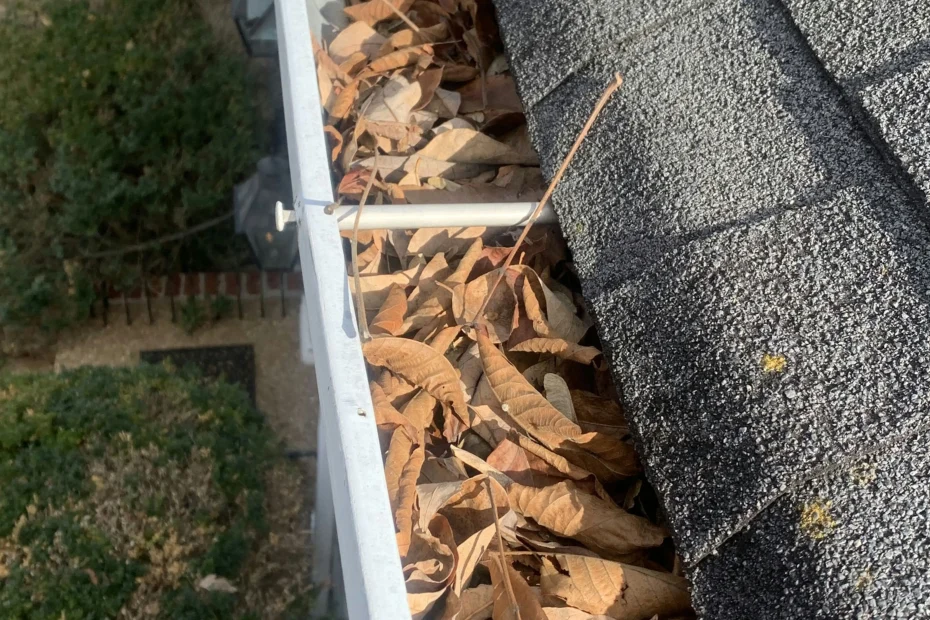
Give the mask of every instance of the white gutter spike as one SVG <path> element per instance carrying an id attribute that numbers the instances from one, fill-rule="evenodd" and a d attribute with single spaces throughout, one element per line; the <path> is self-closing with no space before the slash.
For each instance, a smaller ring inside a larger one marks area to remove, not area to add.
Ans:
<path id="1" fill-rule="evenodd" d="M 536 208 L 538 203 L 532 202 L 512 202 L 507 203 L 427 204 L 385 205 L 365 205 L 360 218 L 359 229 L 365 230 L 376 229 L 400 229 L 434 227 L 464 227 L 477 226 L 506 228 L 525 225 Z M 353 230 L 357 205 L 335 206 L 332 213 L 337 221 L 340 230 Z M 537 219 L 538 224 L 557 223 L 556 215 L 548 204 Z"/>
<path id="2" fill-rule="evenodd" d="M 343 256 L 342 243 L 336 220 L 322 208 L 334 202 L 311 39 L 307 0 L 277 0 L 275 6 L 293 196 L 300 199 L 296 213 L 306 315 L 313 351 L 320 401 L 318 452 L 326 461 L 318 464 L 318 472 L 327 479 L 317 482 L 314 578 L 323 587 L 339 581 L 328 574 L 334 556 L 340 557 L 349 619 L 410 620 L 410 615 L 387 490 L 377 430 Z M 338 552 L 330 545 L 335 524 Z M 324 591 L 319 600 L 323 608 L 329 593 Z"/>

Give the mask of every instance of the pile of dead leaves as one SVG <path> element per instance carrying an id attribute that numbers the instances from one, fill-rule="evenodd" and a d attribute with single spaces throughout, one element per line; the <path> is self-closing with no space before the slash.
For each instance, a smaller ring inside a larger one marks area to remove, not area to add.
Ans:
<path id="1" fill-rule="evenodd" d="M 360 233 L 359 278 L 348 278 L 353 291 L 364 299 L 371 337 L 363 346 L 385 462 L 385 473 L 413 618 L 560 620 L 595 618 L 633 619 L 690 615 L 687 581 L 675 573 L 675 555 L 665 530 L 657 522 L 654 497 L 644 487 L 639 466 L 601 354 L 578 295 L 562 241 L 553 230 L 535 230 L 517 251 L 518 263 L 503 269 L 515 237 L 479 228 Z M 482 313 L 476 315 L 496 280 L 501 279 Z"/>
<path id="2" fill-rule="evenodd" d="M 532 201 L 541 197 L 543 186 L 536 155 L 528 140 L 523 110 L 507 66 L 490 0 L 370 0 L 345 8 L 351 23 L 332 38 L 327 47 L 316 44 L 317 70 L 323 104 L 328 117 L 326 129 L 334 169 L 341 178 L 337 189 L 341 200 L 357 201 L 369 180 L 378 154 L 378 178 L 374 182 L 373 203 L 475 202 Z"/>

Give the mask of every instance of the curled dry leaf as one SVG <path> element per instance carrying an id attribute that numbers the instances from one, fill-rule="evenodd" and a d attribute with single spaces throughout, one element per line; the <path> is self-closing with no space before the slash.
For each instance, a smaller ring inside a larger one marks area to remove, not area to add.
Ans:
<path id="1" fill-rule="evenodd" d="M 522 101 L 517 93 L 513 78 L 509 75 L 495 75 L 486 77 L 483 86 L 480 78 L 472 81 L 458 89 L 462 99 L 461 113 L 470 113 L 489 109 L 502 110 L 523 113 Z M 483 103 L 486 97 L 487 104 Z"/>
<path id="2" fill-rule="evenodd" d="M 394 49 L 398 49 L 418 45 L 437 42 L 445 39 L 448 35 L 448 29 L 445 22 L 441 22 L 432 26 L 420 29 L 418 32 L 408 28 L 395 32 L 388 40 L 391 45 Z"/>
<path id="3" fill-rule="evenodd" d="M 571 463 L 566 459 L 532 440 L 516 432 L 512 432 L 509 436 L 510 440 L 525 451 L 528 455 L 528 459 L 532 462 L 533 458 L 538 459 L 547 465 L 550 469 L 543 470 L 550 475 L 572 480 L 578 488 L 587 493 L 593 494 L 609 503 L 614 502 L 594 474 Z"/>
<path id="4" fill-rule="evenodd" d="M 505 342 L 509 337 L 517 321 L 517 300 L 509 282 L 505 279 L 496 287 L 481 316 L 477 316 L 491 287 L 497 282 L 501 270 L 495 270 L 473 280 L 463 287 L 458 287 L 453 290 L 453 311 L 456 321 L 460 324 L 477 323 L 487 328 L 492 342 L 496 343 Z"/>
<path id="5" fill-rule="evenodd" d="M 438 401 L 430 394 L 425 390 L 420 390 L 404 408 L 403 414 L 416 429 L 421 430 L 426 430 L 432 424 L 435 409 Z"/>
<path id="6" fill-rule="evenodd" d="M 360 84 L 358 80 L 353 80 L 340 90 L 333 100 L 329 109 L 330 123 L 345 119 L 349 115 L 353 108 L 359 93 Z"/>
<path id="7" fill-rule="evenodd" d="M 468 415 L 464 393 L 455 370 L 447 359 L 428 345 L 404 338 L 387 337 L 369 341 L 363 345 L 363 351 L 366 359 L 371 365 L 384 367 L 413 384 L 424 389 L 440 402 L 450 404 L 459 416 L 466 420 Z"/>
<path id="8" fill-rule="evenodd" d="M 428 531 L 415 530 L 409 550 L 406 556 L 403 568 L 406 579 L 407 599 L 413 619 L 424 618 L 446 592 L 455 576 L 455 566 L 458 561 L 455 544 L 449 524 L 443 517 L 439 516 L 430 522 Z"/>
<path id="9" fill-rule="evenodd" d="M 591 364 L 601 353 L 597 348 L 581 346 L 556 338 L 535 338 L 521 343 L 512 348 L 511 351 L 551 354 L 566 360 L 575 361 L 584 364 Z"/>
<path id="10" fill-rule="evenodd" d="M 560 338 L 571 343 L 576 343 L 580 341 L 590 327 L 577 315 L 573 304 L 552 291 L 532 269 L 524 266 L 511 267 L 520 270 L 525 276 L 525 282 L 523 287 L 524 303 L 528 316 L 532 320 L 537 333 L 543 337 Z"/>
<path id="11" fill-rule="evenodd" d="M 361 292 L 364 297 L 365 306 L 369 308 L 379 308 L 384 305 L 392 286 L 397 285 L 405 288 L 417 285 L 420 274 L 425 266 L 425 261 L 418 257 L 410 268 L 406 270 L 389 274 L 364 275 L 359 278 Z M 348 282 L 352 295 L 357 294 L 354 278 L 348 278 Z"/>
<path id="12" fill-rule="evenodd" d="M 437 287 L 431 296 L 426 298 L 423 302 L 408 319 L 406 329 L 420 329 L 434 321 L 442 314 L 450 310 L 452 305 L 452 294 L 449 288 L 459 285 L 464 285 L 473 266 L 480 255 L 483 245 L 482 241 L 479 237 L 470 246 L 454 271 L 445 281 L 445 287 Z"/>
<path id="13" fill-rule="evenodd" d="M 501 472 L 514 481 L 524 485 L 539 488 L 558 483 L 565 479 L 557 470 L 508 439 L 504 439 L 487 458 L 487 464 Z"/>
<path id="14" fill-rule="evenodd" d="M 383 20 L 396 17 L 396 12 L 390 7 L 392 6 L 399 12 L 404 13 L 409 10 L 413 4 L 413 0 L 368 0 L 368 1 L 345 7 L 344 11 L 351 20 L 358 22 L 363 22 L 371 26 Z"/>
<path id="15" fill-rule="evenodd" d="M 607 557 L 621 557 L 632 552 L 661 545 L 666 536 L 666 532 L 646 519 L 626 512 L 594 496 L 580 491 L 572 482 L 565 481 L 543 488 L 534 488 L 516 483 L 509 488 L 509 496 L 513 509 L 559 536 L 571 538 Z"/>
<path id="16" fill-rule="evenodd" d="M 585 556 L 556 555 L 556 563 L 544 558 L 540 584 L 544 593 L 564 600 L 567 604 L 593 614 L 603 614 L 618 620 L 639 620 L 655 616 L 672 617 L 690 612 L 688 585 L 685 579 L 671 574 Z"/>
<path id="17" fill-rule="evenodd" d="M 490 571 L 493 588 L 493 619 L 498 620 L 547 620 L 538 598 L 523 577 L 498 554 L 492 554 L 488 566 Z"/>
<path id="18" fill-rule="evenodd" d="M 423 157 L 444 161 L 459 163 L 482 164 L 521 164 L 534 165 L 535 161 L 530 159 L 509 146 L 493 139 L 482 133 L 469 129 L 453 129 L 444 132 L 434 138 L 418 153 Z"/>
<path id="19" fill-rule="evenodd" d="M 603 480 L 610 481 L 636 474 L 640 470 L 633 448 L 608 436 L 595 433 L 584 433 L 580 427 L 569 420 L 543 398 L 492 343 L 488 336 L 478 332 L 478 341 L 483 367 L 492 389 L 502 405 L 506 406 L 508 417 L 546 446 L 571 462 L 590 471 Z"/>
<path id="20" fill-rule="evenodd" d="M 422 59 L 429 59 L 431 54 L 431 47 L 428 45 L 416 45 L 405 48 L 396 50 L 371 62 L 368 67 L 359 77 L 368 77 L 415 64 Z"/>
<path id="21" fill-rule="evenodd" d="M 367 24 L 363 22 L 356 22 L 348 26 L 339 32 L 329 45 L 329 54 L 336 63 L 342 63 L 361 51 L 367 58 L 373 57 L 387 40 Z"/>
<path id="22" fill-rule="evenodd" d="M 480 473 L 492 478 L 506 489 L 512 484 L 513 480 L 508 476 L 490 465 L 480 457 L 472 453 L 465 449 L 452 445 L 450 448 L 454 456 L 464 464 Z"/>
<path id="23" fill-rule="evenodd" d="M 370 334 L 375 335 L 398 335 L 403 325 L 407 307 L 405 288 L 398 284 L 392 284 L 385 301 L 370 325 Z"/>
<path id="24" fill-rule="evenodd" d="M 544 377 L 543 382 L 546 399 L 568 419 L 577 424 L 578 422 L 570 391 L 566 382 L 561 376 L 553 373 L 547 373 Z"/>
<path id="25" fill-rule="evenodd" d="M 414 509 L 416 498 L 416 484 L 425 456 L 425 451 L 422 438 L 414 442 L 403 427 L 394 432 L 385 462 L 385 475 L 397 532 L 397 543 L 401 555 L 405 555 L 411 543 L 414 521 Z"/>

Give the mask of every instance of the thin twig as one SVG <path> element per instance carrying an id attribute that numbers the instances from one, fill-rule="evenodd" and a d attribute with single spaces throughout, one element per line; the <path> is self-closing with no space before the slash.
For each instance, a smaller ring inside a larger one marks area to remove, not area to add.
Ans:
<path id="1" fill-rule="evenodd" d="M 498 558 L 498 562 L 501 568 L 505 587 L 515 614 L 516 620 L 522 620 L 519 607 L 510 578 L 510 561 L 508 557 L 501 533 L 500 523 L 492 488 L 490 482 L 490 478 L 486 478 L 485 483 L 489 496 L 494 518 L 496 534 L 500 553 Z"/>
<path id="2" fill-rule="evenodd" d="M 365 189 L 361 197 L 354 223 L 351 246 L 352 262 L 356 293 L 356 299 L 358 319 L 360 328 L 361 338 L 363 342 L 370 340 L 370 335 L 368 327 L 366 311 L 361 286 L 360 274 L 358 264 L 358 233 L 361 215 L 378 171 L 379 163 L 378 154 L 376 151 L 375 156 L 374 167 L 371 173 Z"/>
<path id="3" fill-rule="evenodd" d="M 586 136 L 611 96 L 622 84 L 622 78 L 619 74 L 615 74 L 615 80 L 611 82 L 599 99 L 591 114 L 562 163 L 510 252 L 493 285 L 489 290 L 481 306 L 475 315 L 476 319 L 481 316 L 492 295 L 503 278 L 507 268 L 511 265 L 517 251 L 522 244 L 533 225 L 537 220 Z"/>
<path id="4" fill-rule="evenodd" d="M 85 254 L 81 254 L 78 258 L 85 259 L 95 259 L 121 255 L 141 251 L 184 238 L 191 235 L 208 229 L 218 225 L 233 217 L 233 211 L 222 215 L 194 226 L 186 230 L 168 235 L 149 241 L 123 247 L 117 249 Z"/>
<path id="5" fill-rule="evenodd" d="M 385 4 L 401 19 L 415 32 L 420 32 L 420 28 L 402 12 L 392 3 L 387 0 L 381 0 Z"/>

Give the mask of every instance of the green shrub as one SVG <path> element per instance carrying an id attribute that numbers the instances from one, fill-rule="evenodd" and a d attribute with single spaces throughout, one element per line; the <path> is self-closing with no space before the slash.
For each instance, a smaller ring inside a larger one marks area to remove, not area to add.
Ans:
<path id="1" fill-rule="evenodd" d="M 57 620 L 61 618 L 283 618 L 296 606 L 307 610 L 306 559 L 300 516 L 300 474 L 280 458 L 260 417 L 239 388 L 204 381 L 161 365 L 131 369 L 84 369 L 59 375 L 45 374 L 0 377 L 0 570 L 0 617 Z M 211 574 L 238 591 L 201 587 Z"/>
<path id="2" fill-rule="evenodd" d="M 92 284 L 102 279 L 120 284 L 144 271 L 151 273 L 200 268 L 224 268 L 248 255 L 247 245 L 232 235 L 232 222 L 147 252 L 90 259 L 85 257 L 180 232 L 231 209 L 232 186 L 252 170 L 259 151 L 257 107 L 253 105 L 245 58 L 224 53 L 192 0 L 5 0 L 0 5 L 0 183 L 0 325 L 10 338 L 18 329 L 52 333 L 88 313 Z"/>

